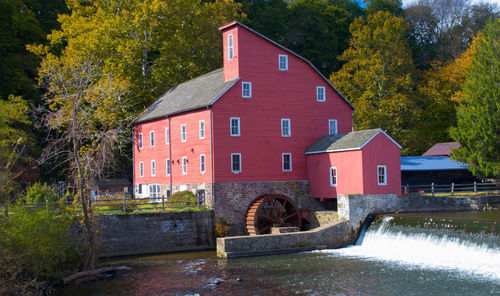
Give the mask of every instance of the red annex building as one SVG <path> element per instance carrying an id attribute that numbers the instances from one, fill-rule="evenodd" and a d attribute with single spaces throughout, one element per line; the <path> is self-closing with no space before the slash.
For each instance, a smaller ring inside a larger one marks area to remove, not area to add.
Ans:
<path id="1" fill-rule="evenodd" d="M 317 207 L 323 199 L 331 199 L 342 193 L 376 194 L 385 193 L 401 194 L 399 150 L 400 146 L 381 130 L 352 132 L 352 115 L 353 107 L 309 61 L 236 21 L 219 28 L 223 35 L 224 67 L 171 88 L 133 122 L 134 140 L 134 169 L 133 173 L 134 193 L 135 197 L 167 197 L 173 192 L 186 190 L 205 193 L 205 204 L 215 210 L 217 217 L 221 216 L 233 224 L 233 233 L 243 233 L 245 212 L 260 195 L 272 194 L 286 197 L 302 208 Z M 322 149 L 340 140 L 338 147 L 354 141 L 357 146 L 351 151 Z"/>

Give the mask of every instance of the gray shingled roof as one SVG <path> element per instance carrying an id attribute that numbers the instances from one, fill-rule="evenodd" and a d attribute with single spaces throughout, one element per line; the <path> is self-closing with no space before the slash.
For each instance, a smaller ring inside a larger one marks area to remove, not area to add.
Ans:
<path id="1" fill-rule="evenodd" d="M 221 68 L 200 76 L 171 88 L 150 106 L 139 116 L 134 120 L 134 124 L 155 119 L 174 114 L 210 106 L 214 101 L 230 88 L 238 79 L 229 80 L 225 82 L 223 76 L 223 68 Z"/>
<path id="2" fill-rule="evenodd" d="M 308 148 L 305 153 L 308 154 L 343 151 L 350 150 L 359 150 L 379 133 L 383 133 L 401 149 L 401 146 L 380 129 L 369 129 L 371 130 L 366 130 L 346 133 L 327 136 L 323 137 Z"/>

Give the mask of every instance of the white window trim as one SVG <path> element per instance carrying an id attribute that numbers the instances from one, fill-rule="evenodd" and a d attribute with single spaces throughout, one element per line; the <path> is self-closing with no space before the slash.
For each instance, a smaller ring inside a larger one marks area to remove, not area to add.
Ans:
<path id="1" fill-rule="evenodd" d="M 156 176 L 156 165 L 155 160 L 151 160 L 151 175 L 152 177 Z"/>
<path id="2" fill-rule="evenodd" d="M 291 137 L 291 120 L 287 118 L 283 118 L 282 120 L 281 118 L 281 136 L 284 137 Z M 283 123 L 284 121 L 288 121 L 288 135 L 286 135 L 284 134 Z"/>
<path id="3" fill-rule="evenodd" d="M 170 176 L 171 167 L 170 158 L 167 158 L 166 161 L 166 175 L 169 176 Z"/>
<path id="4" fill-rule="evenodd" d="M 205 137 L 205 122 L 204 120 L 200 120 L 199 123 L 199 137 L 200 139 L 204 139 Z M 203 129 L 202 127 L 203 125 Z"/>
<path id="5" fill-rule="evenodd" d="M 155 145 L 155 135 L 154 131 L 150 131 L 150 147 L 154 147 Z"/>
<path id="6" fill-rule="evenodd" d="M 144 177 L 144 162 L 140 161 L 142 162 L 139 162 L 139 175 L 140 177 Z"/>
<path id="7" fill-rule="evenodd" d="M 182 164 L 181 162 L 182 168 L 182 174 L 185 175 L 187 174 L 187 157 L 183 156 L 185 157 L 182 157 Z"/>
<path id="8" fill-rule="evenodd" d="M 182 124 L 181 127 L 181 142 L 186 142 L 187 136 L 187 131 L 186 124 Z"/>
<path id="9" fill-rule="evenodd" d="M 317 101 L 320 102 L 325 102 L 326 100 L 326 91 L 325 87 L 321 86 L 317 86 L 316 89 L 316 93 Z M 319 90 L 322 89 L 323 91 L 323 99 L 320 99 L 319 96 Z"/>
<path id="10" fill-rule="evenodd" d="M 231 153 L 231 169 L 232 173 L 236 174 L 241 173 L 242 169 L 242 160 L 241 153 Z M 234 155 L 238 155 L 239 157 L 239 170 L 237 171 L 233 170 L 233 157 Z"/>
<path id="11" fill-rule="evenodd" d="M 228 37 L 228 60 L 233 60 L 234 56 L 234 41 L 233 34 L 229 34 Z"/>
<path id="12" fill-rule="evenodd" d="M 139 133 L 138 137 L 139 137 L 138 139 L 139 149 L 143 149 L 143 134 L 141 133 Z"/>
<path id="13" fill-rule="evenodd" d="M 332 187 L 336 187 L 338 183 L 337 174 L 338 176 L 337 168 L 335 167 L 330 167 L 330 173 L 329 171 L 330 179 L 330 186 Z M 333 181 L 333 176 L 335 176 L 335 183 L 331 182 Z M 335 172 L 335 175 L 333 175 L 333 172 Z"/>
<path id="14" fill-rule="evenodd" d="M 241 132 L 240 131 L 240 118 L 236 117 L 231 117 L 230 120 L 230 135 L 234 137 L 240 136 Z M 232 123 L 233 120 L 237 120 L 238 124 L 237 125 L 238 129 L 238 133 L 237 134 L 233 134 Z"/>
<path id="15" fill-rule="evenodd" d="M 168 145 L 169 145 L 170 141 L 169 128 L 165 128 L 165 144 Z"/>
<path id="16" fill-rule="evenodd" d="M 387 169 L 386 165 L 378 165 L 377 168 L 377 184 L 380 185 L 387 185 Z M 384 182 L 382 183 L 379 182 L 380 177 L 379 172 L 379 168 L 383 168 L 384 170 Z"/>
<path id="17" fill-rule="evenodd" d="M 282 153 L 282 171 L 285 172 L 291 172 L 292 170 L 292 154 L 290 153 Z M 290 168 L 289 170 L 285 170 L 284 166 L 285 162 L 284 161 L 285 155 L 289 155 L 290 159 Z"/>
<path id="18" fill-rule="evenodd" d="M 278 58 L 278 62 L 279 70 L 282 71 L 288 71 L 288 55 L 284 55 L 280 54 Z M 284 57 L 286 62 L 285 64 L 285 68 L 281 68 L 281 57 Z"/>
<path id="19" fill-rule="evenodd" d="M 338 123 L 336 119 L 330 119 L 328 122 L 328 127 L 329 135 L 333 135 L 338 134 L 338 125 L 337 125 Z M 331 133 L 331 128 L 330 130 L 331 124 L 331 122 L 335 122 L 335 129 L 334 133 Z"/>
<path id="20" fill-rule="evenodd" d="M 200 154 L 200 172 L 201 174 L 205 174 L 206 170 L 206 159 L 205 154 Z M 203 162 L 202 160 L 203 158 Z"/>
<path id="21" fill-rule="evenodd" d="M 252 83 L 250 82 L 242 82 L 242 98 L 251 98 L 252 96 Z M 248 85 L 249 94 L 247 95 L 245 95 L 244 86 L 247 85 Z"/>

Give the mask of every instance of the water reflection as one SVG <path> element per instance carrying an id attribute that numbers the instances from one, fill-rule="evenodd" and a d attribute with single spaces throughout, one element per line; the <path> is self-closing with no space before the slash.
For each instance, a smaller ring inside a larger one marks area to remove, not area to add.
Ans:
<path id="1" fill-rule="evenodd" d="M 114 259 L 111 264 L 124 264 L 133 267 L 132 271 L 121 274 L 115 278 L 91 283 L 59 291 L 59 295 L 224 295 L 401 295 L 500 295 L 500 279 L 460 271 L 459 269 L 435 268 L 395 261 L 346 253 L 344 249 L 330 252 L 313 252 L 285 255 L 235 259 L 229 260 L 217 259 L 214 252 L 187 253 L 133 258 Z M 429 221 L 420 221 L 425 225 L 423 229 L 430 232 Z M 387 245 L 385 249 L 390 250 L 395 246 Z M 406 228 L 397 223 L 393 226 Z M 448 230 L 455 227 L 443 227 Z M 497 235 L 495 239 L 500 240 Z"/>

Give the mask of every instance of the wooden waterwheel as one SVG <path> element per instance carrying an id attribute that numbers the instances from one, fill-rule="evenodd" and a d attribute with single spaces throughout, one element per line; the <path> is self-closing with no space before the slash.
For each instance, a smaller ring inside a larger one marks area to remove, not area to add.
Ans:
<path id="1" fill-rule="evenodd" d="M 300 230 L 301 224 L 301 220 L 300 213 L 294 202 L 285 196 L 276 194 L 268 194 L 253 200 L 248 209 L 246 215 L 246 230 L 249 235 L 256 235 L 270 233 L 271 227 L 298 227 Z"/>

